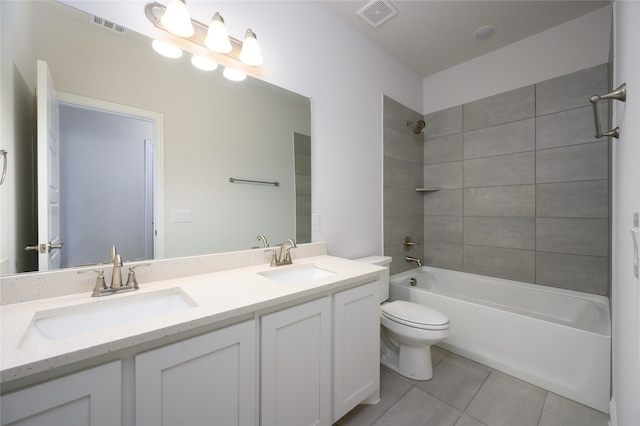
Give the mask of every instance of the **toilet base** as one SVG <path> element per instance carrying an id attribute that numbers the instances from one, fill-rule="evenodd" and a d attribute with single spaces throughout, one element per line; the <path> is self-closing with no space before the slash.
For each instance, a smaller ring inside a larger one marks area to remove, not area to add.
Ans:
<path id="1" fill-rule="evenodd" d="M 380 359 L 381 364 L 405 377 L 415 380 L 421 380 L 419 381 L 430 380 L 433 376 L 433 371 L 431 355 L 431 346 L 420 346 L 420 347 L 405 345 L 400 345 L 400 352 L 394 351 L 382 343 Z"/>

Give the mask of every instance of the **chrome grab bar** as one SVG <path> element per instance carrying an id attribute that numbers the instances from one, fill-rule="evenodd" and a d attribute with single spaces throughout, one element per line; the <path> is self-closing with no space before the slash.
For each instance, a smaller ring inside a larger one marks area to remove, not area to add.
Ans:
<path id="1" fill-rule="evenodd" d="M 2 173 L 0 177 L 0 185 L 2 185 L 3 184 L 6 177 L 7 169 L 7 154 L 8 154 L 6 150 L 0 150 L 0 158 L 1 156 L 3 158 L 3 162 Z"/>
<path id="2" fill-rule="evenodd" d="M 597 138 L 608 136 L 619 138 L 619 127 L 604 133 L 601 130 L 601 117 L 599 103 L 604 100 L 616 100 L 626 102 L 626 83 L 623 83 L 614 91 L 600 96 L 596 95 L 591 97 L 590 101 L 593 107 L 593 111 L 596 131 L 595 136 Z"/>
<path id="3" fill-rule="evenodd" d="M 230 177 L 228 181 L 232 183 L 237 182 L 250 183 L 267 184 L 275 186 L 279 186 L 280 184 L 279 182 L 275 181 L 276 182 L 263 181 L 253 180 L 239 179 L 231 177 Z"/>

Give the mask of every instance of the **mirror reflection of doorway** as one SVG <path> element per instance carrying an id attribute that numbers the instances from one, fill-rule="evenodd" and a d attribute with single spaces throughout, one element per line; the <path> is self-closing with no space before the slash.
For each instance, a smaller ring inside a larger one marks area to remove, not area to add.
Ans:
<path id="1" fill-rule="evenodd" d="M 154 258 L 154 199 L 154 120 L 62 102 L 60 106 L 61 196 L 61 239 L 65 244 L 61 254 L 61 267 L 71 267 L 100 260 L 109 262 L 109 247 L 115 244 L 123 259 Z"/>

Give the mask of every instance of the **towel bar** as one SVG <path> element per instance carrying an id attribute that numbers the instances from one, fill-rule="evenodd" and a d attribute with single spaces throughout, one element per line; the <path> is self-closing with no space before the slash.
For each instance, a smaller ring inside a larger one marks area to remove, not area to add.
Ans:
<path id="1" fill-rule="evenodd" d="M 604 133 L 601 130 L 601 123 L 599 102 L 603 100 L 607 100 L 611 99 L 626 102 L 626 83 L 624 83 L 612 92 L 600 96 L 596 95 L 591 97 L 590 101 L 593 107 L 593 111 L 596 131 L 595 136 L 597 138 L 608 136 L 619 138 L 619 127 Z"/>

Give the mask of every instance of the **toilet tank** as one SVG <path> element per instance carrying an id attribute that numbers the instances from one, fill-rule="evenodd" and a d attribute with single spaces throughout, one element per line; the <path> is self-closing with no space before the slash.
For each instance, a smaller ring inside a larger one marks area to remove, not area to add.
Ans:
<path id="1" fill-rule="evenodd" d="M 389 283 L 390 271 L 389 273 L 390 264 L 392 261 L 392 257 L 388 256 L 371 256 L 367 257 L 355 259 L 355 261 L 386 267 L 386 271 L 382 274 L 380 286 L 380 303 L 386 301 L 389 297 Z"/>

